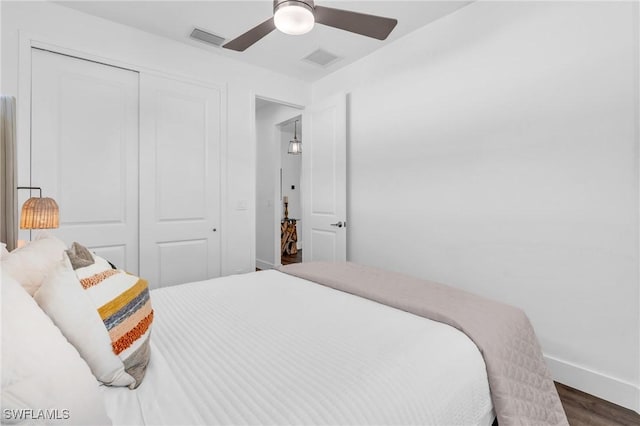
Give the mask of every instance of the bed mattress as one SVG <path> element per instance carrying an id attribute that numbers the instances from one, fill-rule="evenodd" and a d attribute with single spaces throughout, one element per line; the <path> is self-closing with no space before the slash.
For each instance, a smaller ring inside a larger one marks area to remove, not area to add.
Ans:
<path id="1" fill-rule="evenodd" d="M 452 327 L 275 271 L 262 271 L 153 290 L 151 294 L 155 315 L 151 340 L 152 356 L 144 381 L 137 389 L 102 387 L 105 405 L 114 425 L 251 424 L 349 424 L 490 425 L 494 418 L 484 362 L 479 350 L 468 337 Z"/>

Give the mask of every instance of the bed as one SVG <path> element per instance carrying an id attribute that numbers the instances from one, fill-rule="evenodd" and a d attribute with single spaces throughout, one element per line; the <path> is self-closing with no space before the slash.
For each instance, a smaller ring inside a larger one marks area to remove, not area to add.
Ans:
<path id="1" fill-rule="evenodd" d="M 119 269 L 75 242 L 70 248 L 54 237 L 45 237 L 2 257 L 2 423 L 110 424 L 119 425 L 255 424 L 354 425 L 366 424 L 491 425 L 497 417 L 501 426 L 568 424 L 532 327 L 523 311 L 449 286 L 355 264 L 313 262 L 174 286 L 149 291 L 147 281 Z"/>
<path id="2" fill-rule="evenodd" d="M 491 425 L 494 418 L 484 362 L 477 348 L 469 338 L 452 327 L 275 271 L 263 271 L 153 290 L 152 299 L 156 314 L 152 341 L 152 357 L 143 383 L 136 389 L 102 387 L 105 405 L 114 425 L 142 424 L 356 424 Z"/>

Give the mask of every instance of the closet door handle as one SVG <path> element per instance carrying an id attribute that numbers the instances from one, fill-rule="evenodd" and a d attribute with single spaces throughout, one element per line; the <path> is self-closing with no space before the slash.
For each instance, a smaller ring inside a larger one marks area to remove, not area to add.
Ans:
<path id="1" fill-rule="evenodd" d="M 330 225 L 330 226 L 339 227 L 337 228 L 342 228 L 344 225 L 342 221 L 340 221 L 338 222 Z"/>

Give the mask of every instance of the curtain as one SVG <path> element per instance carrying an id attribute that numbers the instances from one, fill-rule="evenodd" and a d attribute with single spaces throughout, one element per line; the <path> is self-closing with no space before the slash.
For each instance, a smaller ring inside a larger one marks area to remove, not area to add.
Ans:
<path id="1" fill-rule="evenodd" d="M 17 220 L 17 200 L 16 177 L 17 158 L 16 153 L 16 103 L 15 98 L 8 96 L 0 96 L 0 164 L 2 168 L 0 175 L 0 241 L 6 243 L 8 250 L 14 250 L 18 237 Z"/>

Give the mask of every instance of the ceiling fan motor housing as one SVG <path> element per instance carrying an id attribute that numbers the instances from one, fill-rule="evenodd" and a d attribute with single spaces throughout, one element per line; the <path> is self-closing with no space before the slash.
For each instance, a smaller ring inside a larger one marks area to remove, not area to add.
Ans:
<path id="1" fill-rule="evenodd" d="M 297 6 L 304 7 L 313 13 L 315 6 L 313 0 L 274 0 L 273 5 L 274 14 L 279 8 L 289 6 Z"/>

